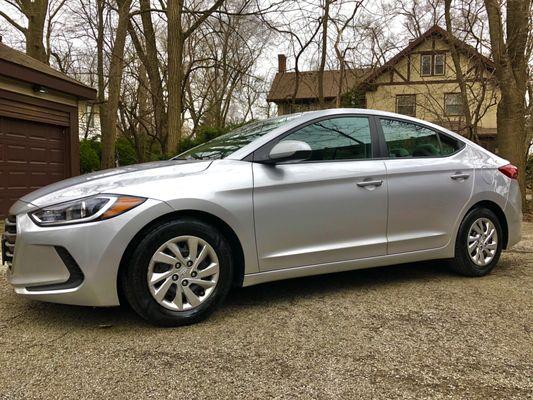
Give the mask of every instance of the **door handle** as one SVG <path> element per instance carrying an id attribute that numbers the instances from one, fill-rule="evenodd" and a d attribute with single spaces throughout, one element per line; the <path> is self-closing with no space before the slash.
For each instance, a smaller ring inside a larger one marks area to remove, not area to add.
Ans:
<path id="1" fill-rule="evenodd" d="M 370 180 L 366 181 L 358 182 L 357 185 L 359 187 L 367 187 L 371 186 L 376 187 L 381 186 L 383 182 L 383 180 Z"/>
<path id="2" fill-rule="evenodd" d="M 469 178 L 470 176 L 470 174 L 461 173 L 457 173 L 453 175 L 452 174 L 451 179 L 456 180 L 465 180 Z"/>

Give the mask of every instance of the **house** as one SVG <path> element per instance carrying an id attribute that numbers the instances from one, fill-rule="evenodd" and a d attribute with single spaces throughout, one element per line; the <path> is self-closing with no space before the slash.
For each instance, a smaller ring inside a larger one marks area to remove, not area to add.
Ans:
<path id="1" fill-rule="evenodd" d="M 85 107 L 85 101 L 96 99 L 96 90 L 91 88 L 20 52 L 0 43 L 0 217 L 5 217 L 10 206 L 19 198 L 29 192 L 56 181 L 79 174 L 79 115 L 78 110 Z"/>
<path id="2" fill-rule="evenodd" d="M 454 37 L 450 39 L 445 30 L 435 25 L 419 37 L 411 41 L 409 45 L 379 68 L 341 71 L 337 70 L 324 71 L 324 94 L 325 108 L 341 106 L 375 109 L 409 115 L 438 124 L 467 136 L 469 132 L 466 126 L 460 91 L 450 50 L 451 39 L 459 51 L 461 67 L 467 87 L 469 108 L 477 124 L 477 138 L 480 143 L 495 152 L 496 122 L 496 107 L 499 97 L 499 91 L 494 78 L 494 66 L 492 61 L 476 51 L 473 47 Z M 287 71 L 285 55 L 278 55 L 278 71 L 272 83 L 267 100 L 276 104 L 280 115 L 295 112 L 319 109 L 318 88 L 318 71 L 299 72 Z"/>

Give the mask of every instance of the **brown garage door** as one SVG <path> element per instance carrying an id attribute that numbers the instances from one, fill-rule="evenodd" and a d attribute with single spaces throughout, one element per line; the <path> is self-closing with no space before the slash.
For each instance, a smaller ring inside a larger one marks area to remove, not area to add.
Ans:
<path id="1" fill-rule="evenodd" d="M 20 197 L 38 188 L 65 178 L 67 176 L 66 159 L 67 150 L 66 127 L 40 122 L 0 116 L 0 217 L 5 217 L 10 206 Z"/>

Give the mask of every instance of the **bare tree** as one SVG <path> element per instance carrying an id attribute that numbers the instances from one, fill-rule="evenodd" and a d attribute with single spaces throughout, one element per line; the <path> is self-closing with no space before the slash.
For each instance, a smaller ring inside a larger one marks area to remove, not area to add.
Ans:
<path id="1" fill-rule="evenodd" d="M 118 20 L 113 48 L 111 54 L 108 82 L 108 97 L 106 106 L 104 127 L 106 128 L 102 130 L 102 157 L 101 164 L 103 168 L 110 168 L 115 166 L 115 149 L 117 117 L 121 88 L 122 79 L 124 50 L 130 16 L 130 9 L 132 0 L 115 0 L 118 7 Z"/>
<path id="2" fill-rule="evenodd" d="M 15 17 L 10 16 L 7 12 L 0 10 L 0 16 L 4 18 L 9 24 L 24 35 L 26 46 L 26 53 L 32 57 L 40 61 L 48 64 L 50 55 L 50 38 L 52 27 L 52 21 L 63 6 L 66 0 L 62 0 L 54 2 L 47 0 L 3 0 L 2 2 L 18 11 L 22 15 L 27 22 L 27 26 L 20 24 Z M 46 27 L 46 46 L 45 43 L 45 25 Z"/>
<path id="3" fill-rule="evenodd" d="M 146 71 L 149 84 L 149 91 L 154 112 L 154 118 L 155 132 L 162 146 L 165 144 L 167 135 L 167 112 L 164 95 L 164 84 L 161 72 L 160 59 L 157 47 L 156 33 L 152 17 L 150 0 L 140 0 L 140 13 L 142 24 L 142 34 L 140 38 L 132 23 L 129 24 L 129 33 L 138 55 Z"/>
<path id="4" fill-rule="evenodd" d="M 259 24 L 257 16 L 253 15 L 242 16 L 225 14 L 205 24 L 204 29 L 199 29 L 200 35 L 189 42 L 195 49 L 189 48 L 189 52 L 197 52 L 196 57 L 189 56 L 190 61 L 187 70 L 188 82 L 197 86 L 204 87 L 204 92 L 199 92 L 200 104 L 205 105 L 203 115 L 188 108 L 197 118 L 201 117 L 202 123 L 211 127 L 222 128 L 226 125 L 231 108 L 240 89 L 244 88 L 244 83 L 265 47 L 269 32 Z M 229 11 L 226 4 L 220 11 Z M 193 106 L 199 101 L 191 101 L 189 106 Z M 253 81 L 247 80 L 249 86 Z"/>
<path id="5" fill-rule="evenodd" d="M 168 25 L 167 29 L 168 75 L 168 112 L 167 119 L 168 131 L 164 149 L 164 153 L 170 156 L 175 154 L 179 149 L 180 142 L 181 138 L 183 103 L 184 51 L 185 42 L 193 32 L 200 27 L 211 14 L 222 5 L 224 0 L 216 0 L 214 4 L 208 9 L 194 12 L 195 17 L 191 15 L 191 22 L 189 26 L 184 26 L 182 17 L 185 11 L 185 5 L 183 0 L 168 0 L 167 13 Z"/>
<path id="6" fill-rule="evenodd" d="M 420 37 L 424 32 L 432 26 L 438 24 L 443 17 L 442 8 L 443 0 L 427 0 L 423 1 L 419 0 L 396 0 L 393 8 L 391 11 L 397 15 L 403 17 L 403 26 L 412 38 Z"/>

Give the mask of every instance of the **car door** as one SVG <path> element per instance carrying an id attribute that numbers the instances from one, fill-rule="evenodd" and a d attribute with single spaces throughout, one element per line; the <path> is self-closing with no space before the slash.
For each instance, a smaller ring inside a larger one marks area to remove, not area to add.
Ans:
<path id="1" fill-rule="evenodd" d="M 376 153 L 375 130 L 371 128 L 373 121 L 365 116 L 345 116 L 318 120 L 296 129 L 258 150 L 254 155 L 253 173 L 254 177 L 254 215 L 259 267 L 262 271 L 328 263 L 385 255 L 386 245 L 387 192 L 384 161 L 372 159 Z M 261 163 L 261 159 L 268 156 L 269 151 L 279 140 L 298 140 L 309 144 L 312 150 L 311 157 L 307 161 L 269 165 Z"/>
<path id="2" fill-rule="evenodd" d="M 389 204 L 387 234 L 388 240 L 388 254 L 394 254 L 443 247 L 449 242 L 454 225 L 461 211 L 471 197 L 474 179 L 474 170 L 459 153 L 464 146 L 462 142 L 441 132 L 414 122 L 385 118 L 380 118 L 380 125 L 389 158 L 385 161 L 389 194 Z"/>

